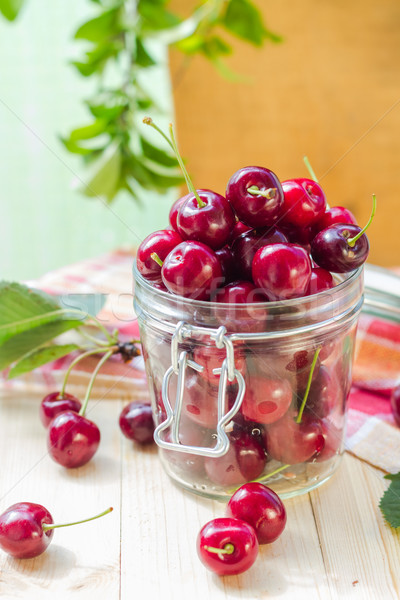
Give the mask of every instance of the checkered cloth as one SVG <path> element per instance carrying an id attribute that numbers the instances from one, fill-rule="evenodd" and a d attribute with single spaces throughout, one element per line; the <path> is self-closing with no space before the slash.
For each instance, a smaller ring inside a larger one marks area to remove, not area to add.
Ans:
<path id="1" fill-rule="evenodd" d="M 400 375 L 400 325 L 362 315 L 359 324 L 353 372 L 353 386 L 349 403 L 349 413 L 346 448 L 360 458 L 386 471 L 397 472 L 400 468 L 400 429 L 395 425 L 390 408 L 390 393 Z M 106 303 L 97 317 L 110 329 L 117 327 L 123 340 L 138 338 L 139 332 L 133 309 L 132 274 L 133 251 L 120 250 L 97 258 L 84 261 L 47 274 L 32 284 L 51 294 L 63 295 L 69 293 L 101 293 L 106 295 Z M 96 380 L 93 394 L 97 399 L 101 397 L 148 401 L 146 379 L 141 356 L 125 365 L 118 356 L 113 356 L 104 366 Z M 33 372 L 14 380 L 4 380 L 3 385 L 9 388 L 22 387 L 41 390 L 45 393 L 60 388 L 66 368 L 75 356 L 71 355 L 37 369 Z M 78 364 L 77 368 L 72 371 L 68 386 L 69 391 L 82 397 L 98 357 L 89 357 Z"/>

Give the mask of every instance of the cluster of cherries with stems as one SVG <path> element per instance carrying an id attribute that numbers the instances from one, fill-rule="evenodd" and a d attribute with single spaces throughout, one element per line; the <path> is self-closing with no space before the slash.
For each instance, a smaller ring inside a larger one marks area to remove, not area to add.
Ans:
<path id="1" fill-rule="evenodd" d="M 200 559 L 205 566 L 219 575 L 238 575 L 251 567 L 257 558 L 259 545 L 272 543 L 281 535 L 285 527 L 287 518 L 285 508 L 279 496 L 271 489 L 260 483 L 252 482 L 243 485 L 233 494 L 227 505 L 225 517 L 213 519 L 203 526 L 197 537 L 197 551 Z"/>
<path id="2" fill-rule="evenodd" d="M 177 157 L 190 192 L 174 203 L 169 214 L 170 228 L 153 232 L 140 244 L 137 255 L 137 267 L 142 276 L 160 290 L 188 298 L 229 303 L 239 303 L 286 300 L 309 295 L 334 287 L 335 283 L 331 273 L 349 273 L 361 266 L 369 254 L 369 243 L 365 233 L 375 213 L 376 201 L 374 194 L 372 214 L 366 226 L 361 230 L 350 210 L 339 206 L 328 209 L 325 195 L 307 158 L 305 162 L 314 179 L 298 178 L 281 182 L 271 170 L 263 167 L 250 166 L 238 170 L 228 181 L 225 197 L 208 189 L 195 189 L 179 153 L 172 126 L 169 126 L 169 137 L 148 117 L 143 121 L 159 132 L 171 147 Z"/>

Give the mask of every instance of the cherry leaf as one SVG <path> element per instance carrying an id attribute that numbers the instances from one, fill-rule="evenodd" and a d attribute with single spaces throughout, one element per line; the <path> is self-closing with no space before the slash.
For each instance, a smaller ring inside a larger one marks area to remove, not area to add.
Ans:
<path id="1" fill-rule="evenodd" d="M 33 370 L 43 365 L 65 356 L 80 348 L 75 344 L 68 344 L 66 345 L 54 345 L 43 347 L 28 353 L 19 360 L 11 369 L 8 375 L 8 380 Z"/>
<path id="2" fill-rule="evenodd" d="M 384 493 L 380 501 L 379 507 L 385 519 L 392 528 L 400 528 L 400 473 L 392 475 L 386 475 L 385 478 L 390 479 L 391 483 L 388 489 Z"/>

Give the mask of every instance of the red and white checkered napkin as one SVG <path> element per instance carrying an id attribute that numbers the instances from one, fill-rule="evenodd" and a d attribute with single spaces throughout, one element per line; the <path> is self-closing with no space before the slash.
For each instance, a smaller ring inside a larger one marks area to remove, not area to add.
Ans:
<path id="1" fill-rule="evenodd" d="M 395 382 L 400 376 L 400 325 L 363 315 L 360 319 L 353 372 L 354 384 L 351 394 L 346 448 L 362 459 L 389 472 L 400 471 L 400 428 L 396 427 L 391 413 L 389 396 Z M 122 339 L 137 338 L 139 333 L 133 307 L 132 280 L 132 265 L 134 252 L 121 250 L 93 259 L 85 261 L 51 272 L 33 284 L 51 294 L 86 293 L 102 293 L 107 295 L 107 302 L 97 317 L 109 328 L 118 327 Z M 130 400 L 148 399 L 146 380 L 141 357 L 126 365 L 117 357 L 113 357 L 102 369 L 96 381 L 94 395 L 98 398 L 104 397 Z M 71 361 L 71 356 L 56 361 L 18 379 L 4 382 L 7 387 L 26 386 L 31 389 L 47 390 L 60 388 L 65 370 Z M 91 357 L 79 363 L 79 368 L 72 371 L 69 387 L 72 393 L 82 396 L 98 357 Z"/>

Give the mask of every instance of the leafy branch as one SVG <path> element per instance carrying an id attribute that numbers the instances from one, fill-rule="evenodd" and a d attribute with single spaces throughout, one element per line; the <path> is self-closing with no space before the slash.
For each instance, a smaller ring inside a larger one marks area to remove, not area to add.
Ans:
<path id="1" fill-rule="evenodd" d="M 259 48 L 265 41 L 279 42 L 281 38 L 267 28 L 258 9 L 251 0 L 201 0 L 199 5 L 188 18 L 183 19 L 168 9 L 169 0 L 92 0 L 96 5 L 97 14 L 81 25 L 75 33 L 75 39 L 86 44 L 81 58 L 73 63 L 81 76 L 94 79 L 97 84 L 96 93 L 85 102 L 91 117 L 91 121 L 71 132 L 61 139 L 69 152 L 80 155 L 88 170 L 82 192 L 91 197 L 104 196 L 110 203 L 121 190 L 126 190 L 136 201 L 140 200 L 142 189 L 149 189 L 162 192 L 183 182 L 176 160 L 166 148 L 158 145 L 144 135 L 140 124 L 146 114 L 158 115 L 163 112 L 158 100 L 159 90 L 148 91 L 145 84 L 146 74 L 160 65 L 159 52 L 165 54 L 168 47 L 173 46 L 188 57 L 200 54 L 213 63 L 222 74 L 229 76 L 230 72 L 223 59 L 232 53 L 230 35 Z M 23 0 L 0 0 L 0 11 L 8 18 L 15 18 Z"/>

